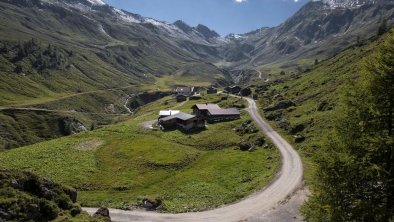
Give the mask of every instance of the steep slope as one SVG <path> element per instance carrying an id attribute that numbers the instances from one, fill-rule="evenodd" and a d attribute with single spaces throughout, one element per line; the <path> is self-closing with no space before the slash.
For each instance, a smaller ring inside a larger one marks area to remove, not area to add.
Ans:
<path id="1" fill-rule="evenodd" d="M 367 0 L 363 1 L 355 0 L 331 0 L 329 1 L 313 1 L 308 3 L 293 16 L 278 27 L 270 28 L 263 28 L 247 34 L 226 37 L 231 40 L 231 44 L 227 45 L 224 49 L 224 53 L 228 61 L 237 62 L 239 66 L 253 66 L 272 65 L 276 64 L 283 65 L 298 65 L 301 60 L 309 60 L 309 64 L 312 64 L 315 58 L 322 59 L 328 58 L 352 44 L 369 38 L 377 34 L 379 26 L 387 19 L 387 26 L 391 26 L 394 22 L 394 2 L 389 0 L 373 1 Z"/>
<path id="2" fill-rule="evenodd" d="M 0 4 L 1 15 L 0 42 L 3 49 L 0 55 L 2 63 L 0 74 L 3 80 L 0 86 L 1 94 L 1 105 L 7 104 L 18 103 L 21 99 L 28 100 L 34 97 L 47 97 L 62 93 L 73 93 L 97 89 L 112 88 L 154 83 L 158 78 L 175 73 L 186 65 L 191 64 L 196 67 L 209 67 L 210 73 L 204 73 L 204 77 L 209 83 L 225 79 L 223 75 L 216 77 L 222 72 L 215 67 L 208 65 L 191 52 L 180 47 L 185 44 L 200 51 L 208 50 L 214 39 L 218 39 L 218 35 L 212 35 L 209 29 L 199 27 L 193 30 L 193 34 L 187 34 L 173 24 L 169 24 L 129 13 L 101 4 L 97 4 L 84 0 L 55 0 L 51 1 L 25 0 L 10 1 L 2 0 Z M 50 67 L 40 70 L 34 64 L 38 58 L 51 45 L 55 46 L 67 60 L 67 64 L 63 67 Z M 21 58 L 16 58 L 21 48 L 25 51 L 28 43 L 32 38 L 36 39 L 32 50 L 27 50 L 26 55 Z"/>

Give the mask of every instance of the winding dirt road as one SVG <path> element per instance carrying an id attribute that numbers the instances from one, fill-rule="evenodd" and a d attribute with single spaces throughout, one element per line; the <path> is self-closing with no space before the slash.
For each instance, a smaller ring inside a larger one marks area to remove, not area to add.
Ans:
<path id="1" fill-rule="evenodd" d="M 303 166 L 299 156 L 292 146 L 268 125 L 261 117 L 258 111 L 255 101 L 249 98 L 245 98 L 249 104 L 247 110 L 256 123 L 277 147 L 280 151 L 282 156 L 282 166 L 275 180 L 261 191 L 255 193 L 236 203 L 208 211 L 177 214 L 163 214 L 139 210 L 135 211 L 126 211 L 110 209 L 110 215 L 113 221 L 121 222 L 136 221 L 177 221 L 181 222 L 200 221 L 208 222 L 229 221 L 276 221 L 271 219 L 270 215 L 276 214 L 273 209 L 287 208 L 282 203 L 287 201 L 291 202 L 290 197 L 302 186 L 303 176 Z M 84 208 L 88 213 L 92 214 L 98 209 L 90 208 Z M 297 203 L 295 207 L 299 207 L 300 203 Z"/>

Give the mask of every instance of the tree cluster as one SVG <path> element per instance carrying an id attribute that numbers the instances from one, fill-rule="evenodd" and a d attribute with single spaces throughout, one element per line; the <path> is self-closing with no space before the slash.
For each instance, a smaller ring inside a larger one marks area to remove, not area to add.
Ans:
<path id="1" fill-rule="evenodd" d="M 38 40 L 32 39 L 25 42 L 20 42 L 16 44 L 3 42 L 0 46 L 0 53 L 10 61 L 16 65 L 15 72 L 20 73 L 26 71 L 23 69 L 34 69 L 40 72 L 47 70 L 54 69 L 66 69 L 69 65 L 69 58 L 73 55 L 73 51 L 66 51 L 50 44 L 44 47 Z"/>

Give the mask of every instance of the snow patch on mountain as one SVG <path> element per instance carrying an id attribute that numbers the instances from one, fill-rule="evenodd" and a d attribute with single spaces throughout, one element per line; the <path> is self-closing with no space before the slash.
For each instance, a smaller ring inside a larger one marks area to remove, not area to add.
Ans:
<path id="1" fill-rule="evenodd" d="M 113 8 L 113 11 L 118 17 L 119 18 L 125 22 L 132 23 L 141 23 L 141 21 L 131 15 L 127 14 L 123 11 L 119 9 L 115 8 Z"/>
<path id="2" fill-rule="evenodd" d="M 89 2 L 93 5 L 106 5 L 106 3 L 101 0 L 86 0 Z"/>
<path id="3" fill-rule="evenodd" d="M 225 37 L 228 39 L 243 39 L 246 37 L 244 35 L 240 34 L 230 34 Z"/>
<path id="4" fill-rule="evenodd" d="M 364 5 L 371 4 L 375 4 L 377 0 L 313 0 L 311 1 L 318 2 L 323 2 L 327 7 L 332 9 L 345 8 L 351 9 L 360 7 Z"/>

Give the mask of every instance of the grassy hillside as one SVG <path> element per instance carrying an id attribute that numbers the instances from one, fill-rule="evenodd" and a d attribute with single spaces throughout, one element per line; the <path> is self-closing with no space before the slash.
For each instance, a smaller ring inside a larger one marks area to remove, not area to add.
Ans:
<path id="1" fill-rule="evenodd" d="M 304 162 L 306 165 L 306 174 L 308 182 L 313 182 L 313 166 L 312 159 L 316 150 L 321 147 L 322 142 L 331 131 L 336 118 L 341 112 L 342 97 L 355 82 L 359 75 L 360 70 L 364 57 L 372 52 L 381 41 L 376 39 L 365 42 L 360 45 L 351 47 L 338 54 L 332 58 L 321 62 L 313 68 L 313 70 L 302 74 L 283 83 L 276 84 L 270 87 L 260 97 L 261 113 L 271 120 L 273 125 L 278 129 L 291 141 L 304 157 Z M 297 105 L 290 108 L 264 112 L 263 108 L 276 103 L 282 100 L 292 100 Z M 295 136 L 305 137 L 305 140 L 295 144 Z M 393 35 L 392 31 L 386 35 Z M 260 87 L 263 89 L 267 87 Z"/>
<path id="2" fill-rule="evenodd" d="M 18 110 L 11 107 L 0 111 L 0 150 L 13 148 L 28 145 L 50 139 L 72 134 L 72 130 L 66 129 L 70 122 L 79 122 L 88 130 L 94 129 L 121 121 L 127 119 L 127 111 L 124 106 L 128 97 L 132 95 L 135 90 L 132 86 L 131 88 L 108 90 L 102 90 L 86 93 L 81 93 L 74 95 L 65 96 L 41 103 L 34 104 L 18 104 L 18 108 L 33 108 L 46 109 L 49 111 L 41 110 Z"/>
<path id="3" fill-rule="evenodd" d="M 241 143 L 255 143 L 259 138 L 263 138 L 260 132 L 233 130 L 237 128 L 242 129 L 242 124 L 250 118 L 244 112 L 240 120 L 209 125 L 207 130 L 198 133 L 186 134 L 176 131 L 163 132 L 146 130 L 141 127 L 144 122 L 157 119 L 158 110 L 172 108 L 191 112 L 191 106 L 196 102 L 187 102 L 183 104 L 176 104 L 172 98 L 167 97 L 159 101 L 145 106 L 139 110 L 134 118 L 123 123 L 107 127 L 91 132 L 87 132 L 18 149 L 0 153 L 0 168 L 24 169 L 52 179 L 57 182 L 75 187 L 80 191 L 79 202 L 85 206 L 98 206 L 103 205 L 126 209 L 141 204 L 143 198 L 147 197 L 153 199 L 160 198 L 163 202 L 163 211 L 178 212 L 201 210 L 217 207 L 223 204 L 232 202 L 261 188 L 272 179 L 279 166 L 280 154 L 268 142 L 254 152 L 242 152 L 237 145 Z M 199 103 L 212 102 L 219 102 L 223 107 L 244 104 L 244 101 L 233 98 L 221 102 L 221 97 L 216 95 L 205 96 Z M 255 128 L 253 124 L 247 127 Z"/>

